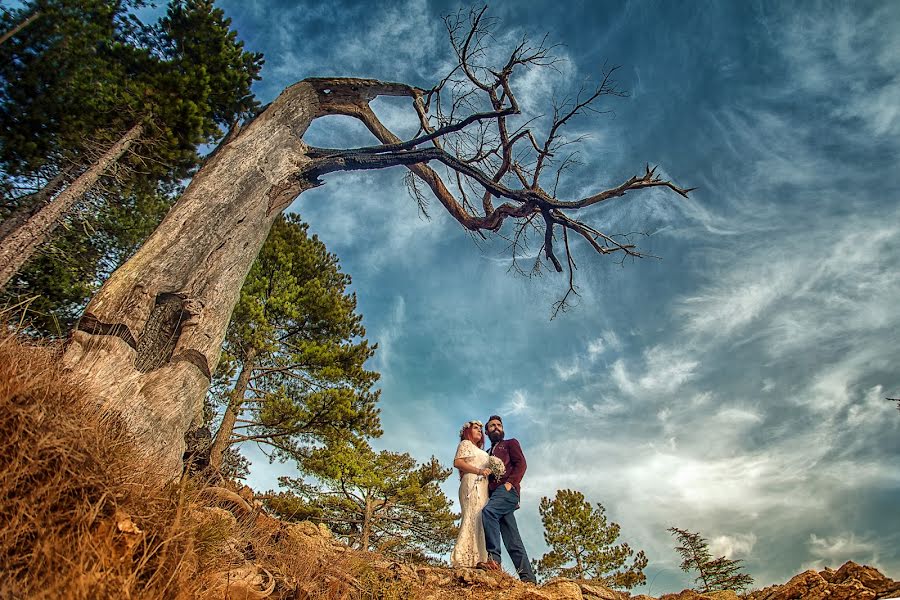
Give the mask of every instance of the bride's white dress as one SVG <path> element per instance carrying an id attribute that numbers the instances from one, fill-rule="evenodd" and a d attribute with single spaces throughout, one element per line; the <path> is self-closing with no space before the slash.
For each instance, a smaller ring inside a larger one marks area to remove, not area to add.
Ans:
<path id="1" fill-rule="evenodd" d="M 462 475 L 459 490 L 459 499 L 461 510 L 461 519 L 458 537 L 450 559 L 452 567 L 475 567 L 477 563 L 488 560 L 481 514 L 482 509 L 488 501 L 488 482 L 486 477 L 470 473 Z M 458 446 L 455 458 L 463 458 L 476 467 L 482 469 L 489 467 L 489 455 L 468 440 L 462 440 Z"/>

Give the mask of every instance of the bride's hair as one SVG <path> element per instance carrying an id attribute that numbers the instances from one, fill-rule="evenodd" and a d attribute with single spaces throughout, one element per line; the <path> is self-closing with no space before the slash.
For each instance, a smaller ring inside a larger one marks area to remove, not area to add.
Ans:
<path id="1" fill-rule="evenodd" d="M 483 431 L 481 437 L 477 442 L 474 440 L 473 429 L 475 427 L 482 429 L 482 424 L 477 421 L 471 421 L 466 423 L 465 423 L 460 431 L 460 441 L 464 440 L 468 440 L 474 444 L 480 449 L 484 449 L 484 436 Z"/>

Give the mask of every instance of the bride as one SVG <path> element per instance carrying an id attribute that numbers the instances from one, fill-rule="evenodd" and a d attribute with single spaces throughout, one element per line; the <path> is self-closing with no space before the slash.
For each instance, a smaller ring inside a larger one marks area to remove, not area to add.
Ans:
<path id="1" fill-rule="evenodd" d="M 489 455 L 483 450 L 484 444 L 483 427 L 480 421 L 475 420 L 465 423 L 460 431 L 460 440 L 453 465 L 460 471 L 461 480 L 459 490 L 459 499 L 461 510 L 461 519 L 457 541 L 451 556 L 451 566 L 456 567 L 473 567 L 488 560 L 481 516 L 481 512 L 488 500 Z"/>

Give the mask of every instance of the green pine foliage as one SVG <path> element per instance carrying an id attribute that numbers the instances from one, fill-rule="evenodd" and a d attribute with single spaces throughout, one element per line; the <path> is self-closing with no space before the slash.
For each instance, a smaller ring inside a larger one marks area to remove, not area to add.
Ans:
<path id="1" fill-rule="evenodd" d="M 100 141 L 99 132 L 126 128 L 120 120 L 124 112 L 110 110 L 118 106 L 125 108 L 135 94 L 127 88 L 128 61 L 124 60 L 124 38 L 135 24 L 124 18 L 127 10 L 142 5 L 141 1 L 113 2 L 106 0 L 34 0 L 0 18 L 0 28 L 7 30 L 37 10 L 42 16 L 0 47 L 0 165 L 6 175 L 26 176 L 83 151 L 88 140 Z"/>
<path id="2" fill-rule="evenodd" d="M 362 438 L 333 443 L 315 450 L 300 463 L 302 472 L 316 480 L 311 482 L 302 478 L 281 478 L 281 484 L 288 490 L 270 498 L 267 503 L 281 518 L 297 520 L 312 519 L 326 523 L 333 532 L 357 549 L 373 550 L 408 559 L 423 560 L 425 552 L 440 554 L 450 549 L 458 533 L 450 501 L 438 486 L 451 475 L 452 469 L 444 468 L 434 457 L 419 465 L 409 454 L 386 451 L 375 452 Z"/>
<path id="3" fill-rule="evenodd" d="M 256 113 L 258 105 L 250 89 L 264 62 L 260 54 L 245 51 L 226 15 L 209 0 L 171 0 L 165 18 L 149 26 L 136 20 L 131 11 L 146 4 L 145 0 L 30 0 L 0 17 L 0 30 L 8 30 L 37 10 L 41 16 L 0 46 L 0 221 L 22 210 L 34 210 L 49 198 L 38 199 L 37 193 L 58 175 L 70 182 L 136 123 L 144 123 L 144 135 L 66 220 L 55 239 L 26 265 L 0 301 L 19 302 L 25 289 L 40 300 L 31 302 L 33 328 L 42 333 L 65 332 L 96 286 L 131 252 L 136 234 L 138 246 L 160 222 L 182 181 L 202 163 L 197 147 L 219 140 L 225 128 Z"/>
<path id="4" fill-rule="evenodd" d="M 680 568 L 686 572 L 696 571 L 698 574 L 694 581 L 698 584 L 697 590 L 701 592 L 707 592 L 727 590 L 740 591 L 750 587 L 753 583 L 753 579 L 750 575 L 739 572 L 743 568 L 740 560 L 728 559 L 724 556 L 713 559 L 706 540 L 699 534 L 671 526 L 668 530 L 678 541 L 679 545 L 675 549 L 683 559 Z"/>
<path id="5" fill-rule="evenodd" d="M 133 187 L 118 202 L 109 206 L 94 196 L 89 200 L 103 203 L 103 210 L 81 210 L 68 216 L 51 241 L 41 247 L 35 256 L 20 270 L 0 293 L 0 305 L 16 306 L 26 331 L 53 337 L 64 337 L 80 316 L 86 303 L 103 280 L 134 253 L 162 219 L 180 188 L 174 186 L 154 188 L 148 186 L 143 189 Z"/>
<path id="6" fill-rule="evenodd" d="M 628 589 L 646 582 L 643 571 L 648 561 L 643 551 L 634 552 L 627 543 L 615 544 L 620 534 L 620 525 L 608 521 L 604 507 L 599 502 L 593 508 L 581 492 L 570 490 L 558 490 L 553 500 L 543 496 L 540 502 L 539 509 L 544 528 L 544 540 L 551 549 L 535 563 L 535 572 L 544 578 L 559 576 L 578 579 L 592 579 L 610 588 Z M 625 564 L 633 557 L 630 564 Z"/>
<path id="7" fill-rule="evenodd" d="M 107 146 L 138 122 L 147 122 L 149 133 L 140 148 L 129 156 L 130 167 L 145 176 L 181 178 L 198 165 L 197 144 L 213 142 L 236 120 L 252 115 L 258 106 L 249 88 L 262 67 L 262 55 L 246 52 L 223 13 L 208 0 L 172 0 L 166 16 L 156 25 L 144 25 L 132 17 L 129 11 L 146 3 L 142 0 L 30 0 L 20 9 L 4 15 L 0 27 L 7 29 L 35 10 L 43 16 L 0 47 L 0 166 L 7 177 L 26 177 L 58 171 L 67 165 L 85 166 L 97 149 Z"/>
<path id="8" fill-rule="evenodd" d="M 378 402 L 380 391 L 373 389 L 380 375 L 364 367 L 377 348 L 367 342 L 361 316 L 356 311 L 356 295 L 346 291 L 352 279 L 340 270 L 339 261 L 316 236 L 309 236 L 308 227 L 297 214 L 278 217 L 241 290 L 241 295 L 229 325 L 214 392 L 222 404 L 230 403 L 240 419 L 231 435 L 232 444 L 250 441 L 267 446 L 279 459 L 296 459 L 330 438 L 348 435 L 375 436 L 381 435 Z M 249 372 L 247 389 L 234 392 L 237 372 Z"/>

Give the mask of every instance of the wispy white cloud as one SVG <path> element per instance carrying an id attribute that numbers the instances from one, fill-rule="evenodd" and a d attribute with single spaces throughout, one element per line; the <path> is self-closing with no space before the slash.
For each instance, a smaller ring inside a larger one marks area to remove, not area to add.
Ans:
<path id="1" fill-rule="evenodd" d="M 750 533 L 722 534 L 711 538 L 709 541 L 709 550 L 714 557 L 724 556 L 730 559 L 737 557 L 746 557 L 752 552 L 757 540 L 757 536 L 752 532 Z"/>
<path id="2" fill-rule="evenodd" d="M 564 363 L 560 362 L 553 362 L 553 368 L 559 378 L 564 381 L 569 379 L 576 375 L 580 372 L 580 368 L 577 362 L 573 361 Z"/>
<path id="3" fill-rule="evenodd" d="M 841 90 L 840 102 L 830 103 L 833 115 L 844 118 L 857 118 L 863 123 L 868 134 L 879 136 L 896 135 L 900 130 L 900 81 L 896 75 L 900 67 L 900 44 L 896 37 L 887 33 L 900 25 L 900 14 L 893 5 L 885 4 L 866 11 L 852 10 L 849 5 L 837 6 L 833 18 L 819 19 L 810 14 L 798 11 L 788 14 L 785 26 L 778 30 L 781 34 L 779 40 L 791 65 L 791 81 L 808 93 L 815 93 L 833 100 L 835 88 Z M 871 81 L 879 81 L 880 85 L 869 87 Z"/>
<path id="4" fill-rule="evenodd" d="M 377 272 L 392 264 L 408 265 L 410 269 L 419 268 L 429 260 L 446 237 L 460 233 L 443 213 L 438 213 L 433 220 L 423 218 L 402 183 L 403 170 L 398 168 L 384 173 L 338 173 L 331 176 L 323 187 L 303 194 L 290 210 L 299 212 L 330 249 L 341 255 L 358 255 L 357 267 Z M 375 195 L 371 192 L 378 187 L 383 195 Z"/>
<path id="5" fill-rule="evenodd" d="M 595 359 L 606 350 L 606 343 L 603 338 L 598 338 L 589 342 L 587 349 L 588 357 L 591 359 Z"/>
<path id="6" fill-rule="evenodd" d="M 653 346 L 645 351 L 639 364 L 636 369 L 637 374 L 633 374 L 624 359 L 619 359 L 614 362 L 612 368 L 612 380 L 619 390 L 629 396 L 649 397 L 656 395 L 673 393 L 694 376 L 700 364 L 688 349 L 663 346 Z"/>
<path id="7" fill-rule="evenodd" d="M 382 373 L 389 372 L 394 356 L 396 342 L 403 332 L 406 324 L 406 303 L 403 296 L 397 296 L 394 300 L 391 315 L 387 322 L 371 335 L 371 339 L 380 346 L 375 358 L 376 366 Z"/>
<path id="8" fill-rule="evenodd" d="M 825 535 L 821 536 L 814 533 L 810 534 L 807 545 L 813 560 L 806 564 L 807 568 L 821 569 L 825 567 L 836 567 L 848 560 L 853 560 L 865 564 L 878 565 L 878 544 L 872 540 L 864 537 L 858 537 L 854 532 L 843 532 L 835 535 Z"/>
<path id="9" fill-rule="evenodd" d="M 502 413 L 510 415 L 520 415 L 529 411 L 529 402 L 525 392 L 522 390 L 516 390 L 512 392 L 510 399 L 501 408 Z"/>

